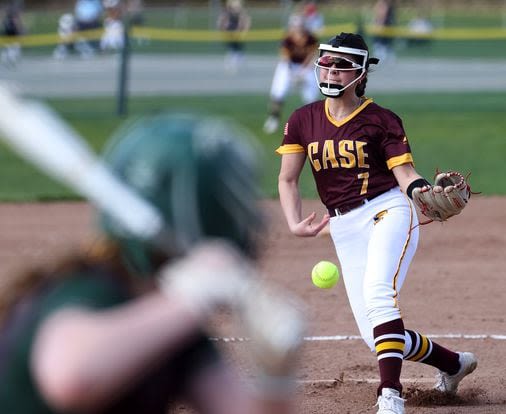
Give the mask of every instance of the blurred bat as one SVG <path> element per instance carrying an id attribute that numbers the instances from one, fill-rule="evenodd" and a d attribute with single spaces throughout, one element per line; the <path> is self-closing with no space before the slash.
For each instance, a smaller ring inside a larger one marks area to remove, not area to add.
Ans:
<path id="1" fill-rule="evenodd" d="M 161 215 L 151 204 L 144 200 L 112 174 L 80 135 L 67 124 L 58 114 L 42 103 L 21 99 L 6 86 L 0 83 L 0 138 L 21 156 L 35 165 L 54 179 L 64 184 L 86 198 L 92 203 L 115 219 L 124 230 L 137 237 L 148 240 L 159 240 L 164 224 Z"/>

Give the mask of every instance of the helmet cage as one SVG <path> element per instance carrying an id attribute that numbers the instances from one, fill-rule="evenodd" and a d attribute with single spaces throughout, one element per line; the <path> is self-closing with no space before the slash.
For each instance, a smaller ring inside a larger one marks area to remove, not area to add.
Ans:
<path id="1" fill-rule="evenodd" d="M 362 77 L 366 70 L 368 61 L 369 52 L 364 49 L 351 48 L 342 46 L 338 47 L 334 47 L 328 44 L 320 44 L 319 49 L 319 57 L 321 57 L 324 52 L 330 52 L 348 54 L 362 57 L 361 63 L 356 63 L 357 67 L 346 69 L 334 69 L 341 71 L 355 71 L 360 70 L 359 76 L 345 86 L 333 83 L 327 78 L 327 82 L 322 82 L 320 75 L 322 69 L 326 70 L 330 72 L 332 68 L 321 66 L 316 60 L 314 72 L 317 84 L 321 92 L 324 96 L 336 98 L 342 96 L 345 90 L 357 82 Z"/>

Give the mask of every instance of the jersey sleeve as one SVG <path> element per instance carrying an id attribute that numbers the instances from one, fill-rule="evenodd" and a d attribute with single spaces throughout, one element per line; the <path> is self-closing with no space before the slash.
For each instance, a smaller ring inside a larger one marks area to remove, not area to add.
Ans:
<path id="1" fill-rule="evenodd" d="M 284 130 L 284 135 L 282 143 L 276 150 L 276 153 L 280 155 L 300 153 L 305 153 L 305 149 L 301 142 L 300 133 L 301 129 L 299 124 L 301 123 L 299 119 L 298 112 L 294 112 L 291 116 L 285 125 Z"/>
<path id="2" fill-rule="evenodd" d="M 391 169 L 397 166 L 409 163 L 414 164 L 410 146 L 401 120 L 398 116 L 391 112 L 390 111 L 386 121 L 386 127 L 385 136 L 382 145 L 388 169 Z"/>
<path id="3" fill-rule="evenodd" d="M 114 280 L 110 278 L 100 277 L 99 275 L 83 272 L 63 280 L 51 289 L 45 296 L 40 305 L 39 312 L 39 317 L 44 318 L 50 314 L 60 309 L 70 307 L 78 307 L 97 310 L 111 307 L 122 303 L 128 300 L 128 296 L 124 288 L 119 281 Z"/>

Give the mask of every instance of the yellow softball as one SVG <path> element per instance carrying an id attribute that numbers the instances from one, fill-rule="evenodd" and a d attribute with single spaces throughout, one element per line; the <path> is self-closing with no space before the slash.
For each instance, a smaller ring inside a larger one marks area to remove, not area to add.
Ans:
<path id="1" fill-rule="evenodd" d="M 339 271 L 337 267 L 334 263 L 327 261 L 321 261 L 313 267 L 311 275 L 313 284 L 318 287 L 323 289 L 327 289 L 331 288 L 338 282 L 339 278 Z"/>

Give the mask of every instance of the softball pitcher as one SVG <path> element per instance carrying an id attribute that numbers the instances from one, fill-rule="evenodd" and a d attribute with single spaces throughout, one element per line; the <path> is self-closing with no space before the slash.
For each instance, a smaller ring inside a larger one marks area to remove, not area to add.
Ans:
<path id="1" fill-rule="evenodd" d="M 282 145 L 276 150 L 282 157 L 279 179 L 280 203 L 292 234 L 303 237 L 315 236 L 330 222 L 330 231 L 341 266 L 348 298 L 361 335 L 371 350 L 376 352 L 380 377 L 378 392 L 378 413 L 404 414 L 400 376 L 403 359 L 420 362 L 436 367 L 439 371 L 435 388 L 442 392 L 454 393 L 460 381 L 477 367 L 477 360 L 473 354 L 448 350 L 419 333 L 405 328 L 399 307 L 399 295 L 417 246 L 419 233 L 417 215 L 413 202 L 432 220 L 442 221 L 461 212 L 469 198 L 470 190 L 461 174 L 452 172 L 438 175 L 433 186 L 416 172 L 408 140 L 400 118 L 391 111 L 380 106 L 364 96 L 369 65 L 379 63 L 378 59 L 369 57 L 368 47 L 359 34 L 342 33 L 319 47 L 319 57 L 315 63 L 316 82 L 326 99 L 304 106 L 293 113 L 285 127 Z M 328 212 L 318 223 L 314 212 L 303 219 L 298 181 L 306 159 L 309 160 L 319 195 Z"/>

